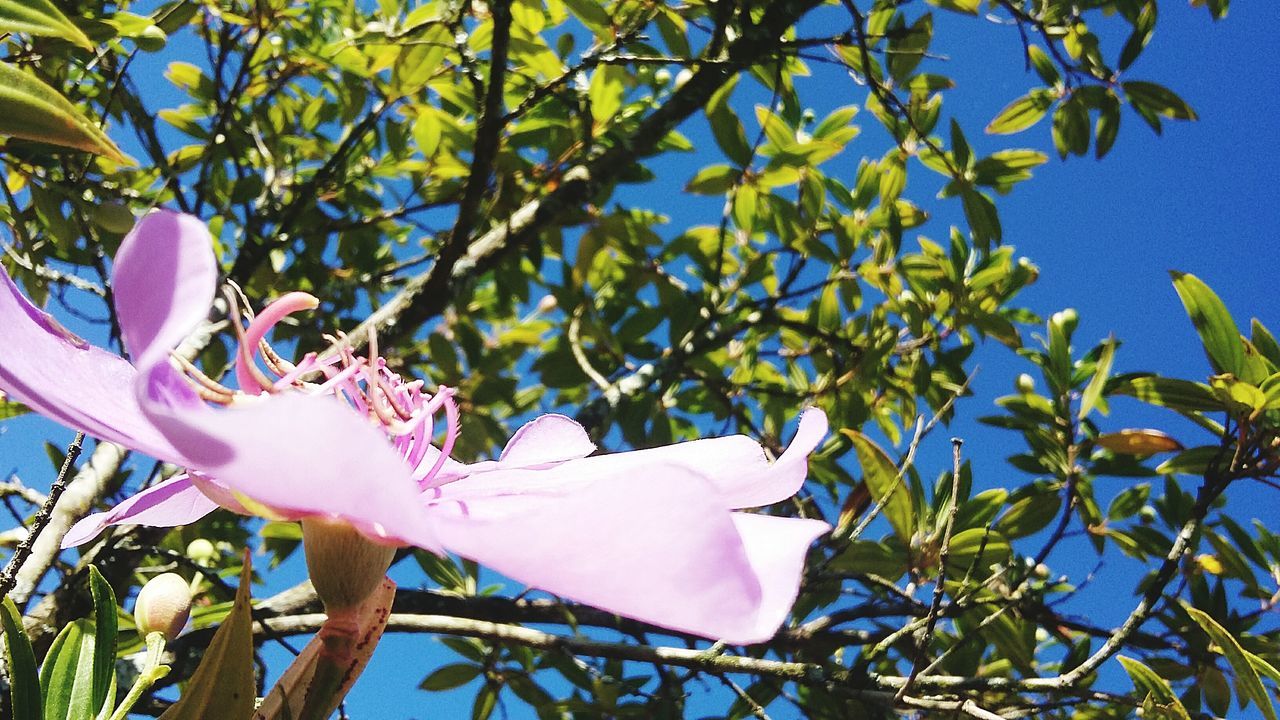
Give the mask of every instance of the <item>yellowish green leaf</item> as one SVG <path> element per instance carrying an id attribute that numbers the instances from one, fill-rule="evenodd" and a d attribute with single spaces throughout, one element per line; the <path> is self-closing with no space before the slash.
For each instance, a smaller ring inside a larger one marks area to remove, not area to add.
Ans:
<path id="1" fill-rule="evenodd" d="M 95 153 L 119 162 L 126 162 L 125 157 L 107 135 L 56 90 L 33 75 L 6 63 L 0 63 L 0 134 Z"/>

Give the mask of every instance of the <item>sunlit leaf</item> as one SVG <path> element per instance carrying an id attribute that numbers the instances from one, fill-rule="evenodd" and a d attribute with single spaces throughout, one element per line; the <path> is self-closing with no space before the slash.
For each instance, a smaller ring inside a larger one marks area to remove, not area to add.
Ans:
<path id="1" fill-rule="evenodd" d="M 986 127 L 986 132 L 990 134 L 1012 134 L 1028 128 L 1035 124 L 1042 119 L 1053 102 L 1052 94 L 1043 90 L 1035 90 L 1011 103 L 999 112 Z"/>
<path id="2" fill-rule="evenodd" d="M 1245 701 L 1256 703 L 1266 720 L 1277 720 L 1277 715 L 1271 698 L 1261 683 L 1254 665 L 1235 637 L 1208 614 L 1195 607 L 1183 606 L 1187 613 L 1196 621 L 1217 647 L 1218 652 L 1225 656 L 1236 678 L 1238 690 L 1243 705 Z"/>
<path id="3" fill-rule="evenodd" d="M 1121 655 L 1116 657 L 1128 674 L 1134 685 L 1135 690 L 1141 695 L 1150 696 L 1161 710 L 1167 717 L 1182 720 L 1189 720 L 1189 714 L 1167 681 L 1141 662 Z"/>
<path id="4" fill-rule="evenodd" d="M 909 542 L 915 531 L 915 511 L 905 478 L 899 477 L 898 469 L 883 450 L 863 434 L 851 429 L 842 429 L 841 432 L 851 440 L 868 488 L 876 503 L 883 503 L 883 513 L 902 542 Z"/>
<path id="5" fill-rule="evenodd" d="M 6 596 L 0 609 L 0 622 L 3 626 L 5 667 L 10 692 L 10 708 L 13 720 L 40 720 L 43 716 L 41 685 L 31 644 L 23 626 L 21 614 L 10 598 Z"/>
<path id="6" fill-rule="evenodd" d="M 86 49 L 93 50 L 93 44 L 85 34 L 73 23 L 49 0 L 0 0 L 0 32 L 15 33 L 62 38 Z"/>
<path id="7" fill-rule="evenodd" d="M 1206 352 L 1216 372 L 1232 373 L 1241 378 L 1244 368 L 1244 353 L 1239 330 L 1225 306 L 1215 293 L 1202 281 L 1193 275 L 1171 271 L 1175 289 L 1200 337 Z"/>
<path id="8" fill-rule="evenodd" d="M 103 131 L 57 91 L 33 75 L 6 63 L 0 63 L 0 135 L 4 135 L 92 152 L 119 162 L 125 162 L 125 158 L 117 147 Z"/>

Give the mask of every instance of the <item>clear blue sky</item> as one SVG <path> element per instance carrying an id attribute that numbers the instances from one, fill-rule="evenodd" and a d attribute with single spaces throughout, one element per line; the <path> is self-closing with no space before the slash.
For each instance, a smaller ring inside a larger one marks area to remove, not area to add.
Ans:
<path id="1" fill-rule="evenodd" d="M 1007 242 L 1041 267 L 1040 280 L 1020 299 L 1041 315 L 1072 306 L 1082 314 L 1077 343 L 1091 343 L 1113 333 L 1124 342 L 1116 364 L 1117 371 L 1146 370 L 1192 378 L 1209 373 L 1197 340 L 1169 283 L 1167 269 L 1193 272 L 1214 287 L 1240 320 L 1255 314 L 1274 330 L 1280 330 L 1280 309 L 1273 300 L 1280 263 L 1276 242 L 1280 219 L 1280 97 L 1273 31 L 1280 19 L 1280 6 L 1269 2 L 1235 2 L 1226 21 L 1211 25 L 1206 12 L 1179 0 L 1163 4 L 1155 40 L 1126 77 L 1164 82 L 1188 100 L 1201 116 L 1196 123 L 1167 122 L 1164 137 L 1157 137 L 1134 115 L 1126 111 L 1118 144 L 1106 159 L 1052 160 L 999 204 Z M 986 153 L 1010 144 L 1010 139 L 984 137 L 978 132 L 1002 106 L 1037 83 L 1021 71 L 1021 44 L 1015 29 L 939 14 L 939 51 L 951 57 L 942 71 L 958 80 L 943 109 L 961 120 L 977 153 Z M 353 719 L 446 718 L 466 715 L 475 687 L 429 696 L 413 688 L 431 668 L 453 657 L 430 637 L 388 637 L 349 699 Z M 964 437 L 978 486 L 1016 484 L 1031 479 L 1006 465 L 1002 458 L 1022 449 L 1017 435 L 984 427 L 965 419 L 925 447 L 918 464 L 927 478 L 948 466 L 947 434 Z M 721 200 L 682 197 L 676 192 L 700 166 L 720 159 L 712 153 L 675 157 L 658 163 L 656 184 L 622 190 L 624 197 L 671 216 L 673 229 L 718 221 Z M 30 485 L 45 486 L 51 471 L 40 447 L 44 438 L 63 445 L 72 434 L 39 419 L 21 419 L 0 427 L 0 471 L 16 470 Z M 1118 594 L 1132 589 L 1137 567 L 1111 558 L 1071 608 L 1101 624 L 1115 623 L 1132 605 Z M 1009 392 L 1014 376 L 1030 368 L 1002 347 L 991 343 L 979 352 L 975 395 L 958 406 L 966 419 L 991 412 L 993 398 Z M 864 99 L 833 67 L 815 64 L 815 76 L 800 82 L 802 96 L 819 113 Z M 1244 520 L 1255 515 L 1274 530 L 1280 523 L 1275 493 L 1237 485 L 1230 502 Z M 1186 434 L 1173 416 L 1118 402 L 1108 428 L 1155 426 Z M 887 147 L 870 117 L 863 116 L 864 133 L 847 154 L 827 165 L 827 172 L 851 178 L 860 149 L 877 156 Z M 937 201 L 926 204 L 934 219 L 917 232 L 944 239 L 948 225 L 961 222 L 957 202 Z M 1093 552 L 1079 545 L 1055 556 L 1061 570 L 1086 571 L 1094 565 Z M 1014 138 L 1017 144 L 1052 152 L 1046 122 Z M 701 121 L 682 128 L 700 150 L 715 147 Z M 271 589 L 284 587 L 302 576 L 297 562 L 272 578 Z M 907 194 L 922 201 L 931 197 L 909 190 L 931 174 L 914 165 Z M 725 697 L 718 693 L 693 705 L 698 712 L 713 712 Z M 410 568 L 399 573 L 401 585 L 416 586 L 424 580 Z M 767 101 L 765 94 L 742 92 L 741 106 Z M 511 718 L 526 717 L 519 704 L 508 704 Z M 774 718 L 789 717 L 785 707 L 770 708 Z M 970 33 L 962 45 L 954 31 Z"/>

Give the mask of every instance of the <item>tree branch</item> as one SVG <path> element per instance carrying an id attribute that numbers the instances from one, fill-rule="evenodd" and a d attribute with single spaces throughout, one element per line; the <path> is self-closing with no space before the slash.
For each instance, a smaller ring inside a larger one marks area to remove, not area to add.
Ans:
<path id="1" fill-rule="evenodd" d="M 411 337 L 423 323 L 439 314 L 452 301 L 454 285 L 488 270 L 503 252 L 522 247 L 546 227 L 559 220 L 566 210 L 581 206 L 639 158 L 651 153 L 660 141 L 689 116 L 701 109 L 713 94 L 737 71 L 761 62 L 777 44 L 785 29 L 818 4 L 821 0 L 788 0 L 771 4 L 758 24 L 744 27 L 741 36 L 729 46 L 727 62 L 703 63 L 686 83 L 674 92 L 668 101 L 644 119 L 633 134 L 617 142 L 588 161 L 567 170 L 555 190 L 530 201 L 462 249 L 451 249 L 448 257 L 457 256 L 453 263 L 435 263 L 428 271 L 414 277 L 347 337 L 356 345 L 364 344 L 371 330 L 379 332 L 387 346 L 396 345 Z"/>

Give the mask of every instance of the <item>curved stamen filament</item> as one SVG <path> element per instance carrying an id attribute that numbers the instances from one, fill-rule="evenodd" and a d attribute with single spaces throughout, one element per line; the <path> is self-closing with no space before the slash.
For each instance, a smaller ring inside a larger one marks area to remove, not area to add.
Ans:
<path id="1" fill-rule="evenodd" d="M 266 307 L 250 324 L 244 332 L 236 358 L 235 373 L 242 390 L 249 392 L 255 387 L 262 391 L 270 391 L 275 384 L 263 374 L 255 362 L 259 343 L 270 329 L 286 316 L 295 312 L 314 309 L 319 306 L 319 300 L 310 294 L 296 291 L 287 293 Z"/>
<path id="2" fill-rule="evenodd" d="M 453 401 L 454 390 L 441 385 L 438 392 L 424 408 L 424 411 L 434 413 L 433 405 L 438 408 L 439 404 L 443 404 L 446 416 L 446 423 L 445 436 L 440 449 L 438 457 L 420 482 L 428 487 L 449 457 L 459 433 L 457 404 Z"/>

